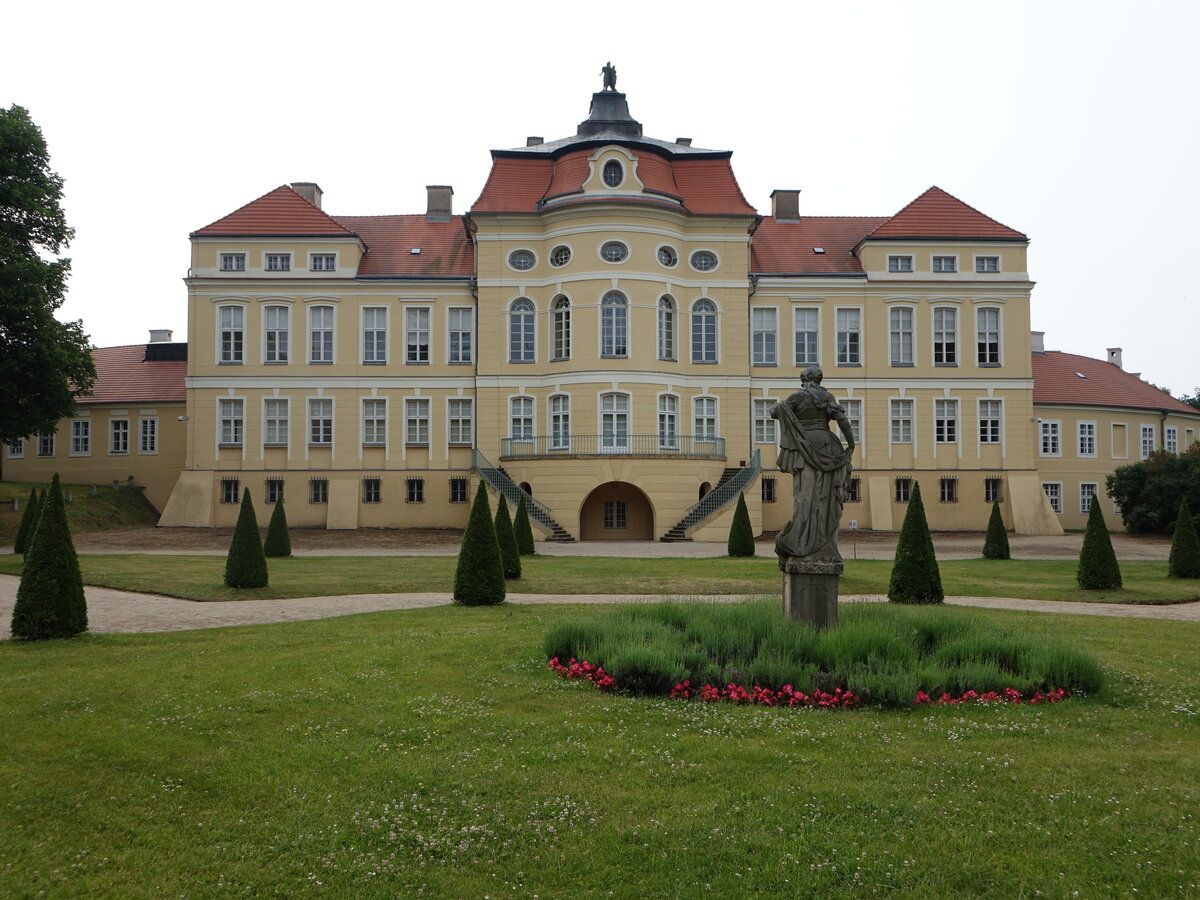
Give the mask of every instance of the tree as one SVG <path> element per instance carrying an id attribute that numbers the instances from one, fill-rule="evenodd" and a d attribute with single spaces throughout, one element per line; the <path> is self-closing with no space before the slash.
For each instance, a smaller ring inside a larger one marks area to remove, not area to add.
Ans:
<path id="1" fill-rule="evenodd" d="M 518 505 L 513 525 L 519 551 L 522 556 L 536 555 L 536 550 L 528 510 L 525 493 L 522 492 Z"/>
<path id="2" fill-rule="evenodd" d="M 24 554 L 28 548 L 33 530 L 36 526 L 38 516 L 40 512 L 39 499 L 35 488 L 31 488 L 30 495 L 18 527 L 14 542 L 13 553 Z"/>
<path id="3" fill-rule="evenodd" d="M 502 604 L 506 594 L 504 570 L 485 485 L 481 482 L 471 510 L 461 547 L 456 570 L 453 598 L 455 603 L 469 606 Z"/>
<path id="4" fill-rule="evenodd" d="M 227 557 L 225 576 L 225 585 L 232 588 L 257 588 L 266 586 L 269 581 L 268 569 L 255 513 L 249 493 L 247 489 L 243 493 L 241 505 Z"/>
<path id="5" fill-rule="evenodd" d="M 1010 551 L 1007 532 L 1000 509 L 998 501 L 994 501 L 987 529 L 983 551 L 983 558 L 1005 560 L 1010 559 Z"/>
<path id="6" fill-rule="evenodd" d="M 506 499 L 502 493 L 499 497 L 495 525 L 496 535 L 501 554 L 505 579 L 519 579 L 521 575 L 521 564 L 520 555 Z"/>
<path id="7" fill-rule="evenodd" d="M 1155 450 L 1147 460 L 1117 468 L 1106 480 L 1107 493 L 1119 506 L 1124 526 L 1132 533 L 1170 533 L 1176 519 L 1180 499 L 1187 498 L 1190 509 L 1200 510 L 1200 444 L 1195 444 L 1178 454 Z"/>
<path id="8" fill-rule="evenodd" d="M 1077 583 L 1080 588 L 1087 590 L 1104 590 L 1122 588 L 1122 578 L 1109 533 L 1104 521 L 1099 502 L 1094 497 L 1091 505 L 1077 572 Z"/>
<path id="9" fill-rule="evenodd" d="M 49 169 L 49 158 L 44 138 L 26 110 L 16 105 L 0 112 L 0 442 L 54 430 L 60 418 L 74 414 L 76 397 L 89 391 L 96 377 L 88 340 L 80 322 L 61 323 L 53 315 L 62 303 L 70 261 L 64 258 L 46 260 L 45 255 L 57 255 L 73 236 L 61 208 L 62 178 Z"/>
<path id="10" fill-rule="evenodd" d="M 283 501 L 279 498 L 276 502 L 269 524 L 263 548 L 265 557 L 269 558 L 290 557 L 292 552 L 289 533 Z"/>
<path id="11" fill-rule="evenodd" d="M 81 574 L 67 520 L 59 476 L 55 474 L 48 489 L 43 494 L 40 514 L 25 561 L 14 608 L 11 629 L 14 638 L 37 640 L 69 637 L 86 631 L 88 627 L 87 608 Z"/>
<path id="12" fill-rule="evenodd" d="M 727 543 L 727 552 L 730 557 L 753 557 L 755 553 L 755 545 L 754 536 L 743 491 L 739 497 L 731 525 Z"/>
<path id="13" fill-rule="evenodd" d="M 1168 569 L 1170 577 L 1181 578 L 1200 578 L 1200 542 L 1187 500 L 1185 497 L 1180 504 L 1169 557 Z"/>
<path id="14" fill-rule="evenodd" d="M 920 494 L 919 484 L 914 483 L 912 493 L 899 538 L 887 596 L 891 602 L 911 604 L 931 604 L 944 602 L 944 595 L 938 566 Z"/>

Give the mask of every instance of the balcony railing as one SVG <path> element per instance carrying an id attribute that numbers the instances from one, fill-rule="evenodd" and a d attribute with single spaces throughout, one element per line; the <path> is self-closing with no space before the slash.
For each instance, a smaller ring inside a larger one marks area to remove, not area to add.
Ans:
<path id="1" fill-rule="evenodd" d="M 506 438 L 501 441 L 501 459 L 520 459 L 580 456 L 645 456 L 725 459 L 725 442 L 723 438 L 705 436 L 653 434 L 610 434 L 598 435 L 572 434 L 568 436 L 541 435 L 524 438 Z"/>

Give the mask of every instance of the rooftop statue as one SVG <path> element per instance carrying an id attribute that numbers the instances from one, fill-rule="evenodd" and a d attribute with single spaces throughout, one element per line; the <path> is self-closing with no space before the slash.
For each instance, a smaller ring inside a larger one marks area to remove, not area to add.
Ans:
<path id="1" fill-rule="evenodd" d="M 603 77 L 603 91 L 616 91 L 617 75 L 617 70 L 609 60 L 602 69 L 601 73 Z"/>

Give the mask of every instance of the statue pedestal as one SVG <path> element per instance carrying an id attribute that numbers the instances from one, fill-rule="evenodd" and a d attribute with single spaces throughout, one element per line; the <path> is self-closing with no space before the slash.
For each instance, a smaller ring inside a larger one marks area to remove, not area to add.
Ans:
<path id="1" fill-rule="evenodd" d="M 840 576 L 843 569 L 841 559 L 784 557 L 780 559 L 780 568 L 783 573 L 783 610 L 791 618 L 814 625 L 817 629 L 836 627 L 838 620 L 837 606 Z"/>

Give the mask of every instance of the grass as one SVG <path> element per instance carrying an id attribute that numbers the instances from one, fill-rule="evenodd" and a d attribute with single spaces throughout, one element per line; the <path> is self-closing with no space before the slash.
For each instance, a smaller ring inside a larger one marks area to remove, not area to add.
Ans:
<path id="1" fill-rule="evenodd" d="M 195 600 L 253 599 L 391 592 L 452 592 L 455 557 L 297 557 L 269 560 L 271 584 L 264 589 L 236 590 L 223 587 L 224 556 L 81 555 L 85 583 L 127 590 L 159 593 Z M 707 594 L 772 594 L 780 589 L 780 575 L 774 558 L 623 559 L 617 568 L 610 557 L 525 557 L 522 578 L 507 583 L 510 592 L 541 594 L 623 593 L 692 596 Z M 1042 600 L 1158 604 L 1200 600 L 1200 586 L 1193 580 L 1169 579 L 1165 561 L 1129 561 L 1121 563 L 1126 588 L 1113 591 L 1083 591 L 1075 584 L 1075 561 L 990 560 L 951 560 L 939 564 L 946 595 L 1011 597 Z M 886 593 L 891 561 L 848 560 L 840 587 L 842 595 Z M 19 574 L 21 561 L 17 556 L 0 556 L 0 573 Z"/>
<path id="2" fill-rule="evenodd" d="M 969 614 L 1030 635 L 1053 635 L 1101 659 L 1111 683 L 1098 697 L 1041 707 L 944 708 L 831 714 L 614 697 L 551 675 L 540 652 L 541 637 L 554 622 L 602 616 L 600 608 L 533 606 L 393 612 L 275 625 L 150 635 L 105 635 L 34 645 L 0 644 L 0 895 L 106 898 L 209 897 L 532 897 L 858 896 L 961 897 L 1191 895 L 1200 883 L 1195 811 L 1200 804 L 1200 624 L 978 610 Z"/>
<path id="3" fill-rule="evenodd" d="M 114 488 L 110 484 L 97 487 L 97 496 L 91 497 L 89 485 L 64 485 L 64 491 L 71 490 L 74 499 L 67 507 L 68 522 L 73 533 L 95 532 L 123 528 L 150 527 L 156 524 L 158 517 L 138 489 Z M 42 483 L 0 482 L 0 546 L 12 546 L 31 489 L 36 487 L 40 495 L 49 485 Z M 11 511 L 11 501 L 14 497 L 20 501 L 21 510 Z"/>

